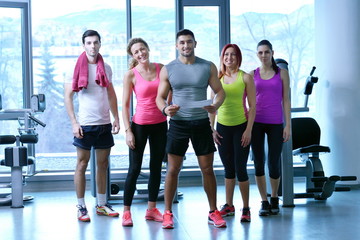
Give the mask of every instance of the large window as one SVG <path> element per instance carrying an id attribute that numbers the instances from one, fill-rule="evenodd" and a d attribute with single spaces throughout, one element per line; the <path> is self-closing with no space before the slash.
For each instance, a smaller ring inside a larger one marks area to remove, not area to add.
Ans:
<path id="1" fill-rule="evenodd" d="M 75 148 L 72 144 L 72 129 L 64 106 L 63 93 L 63 87 L 64 79 L 71 76 L 78 56 L 83 52 L 81 36 L 86 29 L 94 29 L 100 33 L 102 45 L 100 51 L 105 61 L 112 67 L 113 75 L 112 79 L 120 104 L 122 88 L 122 77 L 127 68 L 126 43 L 126 0 L 109 1 L 69 0 L 58 1 L 32 0 L 33 39 L 34 92 L 46 94 L 47 108 L 39 117 L 47 124 L 46 128 L 38 129 L 39 141 L 36 146 L 38 170 L 74 170 L 75 162 Z M 112 152 L 117 155 L 127 154 L 127 149 L 124 145 L 124 135 L 120 134 L 115 137 L 116 145 Z M 112 161 L 115 163 L 120 161 Z"/>
<path id="2" fill-rule="evenodd" d="M 261 0 L 245 1 L 231 0 L 231 42 L 239 45 L 243 54 L 243 61 L 242 68 L 246 71 L 251 71 L 260 65 L 256 55 L 256 49 L 257 43 L 263 39 L 268 39 L 272 44 L 275 52 L 273 57 L 285 59 L 289 64 L 289 70 L 290 78 L 292 107 L 302 107 L 305 99 L 303 93 L 306 79 L 315 63 L 315 53 L 314 48 L 315 44 L 314 33 L 314 0 L 292 0 L 294 1 L 280 0 L 269 1 Z M 310 111 L 315 111 L 315 105 L 311 102 Z"/>
<path id="3" fill-rule="evenodd" d="M 0 1 L 0 92 L 2 103 L 2 109 L 0 112 L 0 135 L 19 135 L 18 129 L 20 126 L 17 120 L 17 116 L 24 116 L 17 110 L 27 108 L 31 88 L 30 84 L 31 80 L 31 65 L 29 59 L 30 49 L 29 38 L 28 11 L 28 5 L 27 1 L 20 1 L 4 2 Z M 4 148 L 8 145 L 0 145 L 0 159 L 2 159 Z M 5 168 L 6 172 L 10 168 Z"/>
<path id="4" fill-rule="evenodd" d="M 39 118 L 48 124 L 46 128 L 38 130 L 40 138 L 36 146 L 37 156 L 37 170 L 49 170 L 53 171 L 74 170 L 76 157 L 75 148 L 72 144 L 72 135 L 71 126 L 63 102 L 63 86 L 64 80 L 73 70 L 77 57 L 83 52 L 81 37 L 85 29 L 93 29 L 100 32 L 102 44 L 100 51 L 106 62 L 112 67 L 113 75 L 113 83 L 117 94 L 120 118 L 122 128 L 119 134 L 114 136 L 116 146 L 112 148 L 111 157 L 111 169 L 128 169 L 128 147 L 125 142 L 125 138 L 121 115 L 122 107 L 122 83 L 123 77 L 128 68 L 128 57 L 126 51 L 127 41 L 126 0 L 111 1 L 107 0 L 101 2 L 97 1 L 81 0 L 76 1 L 66 0 L 62 1 L 32 0 L 33 32 L 34 93 L 45 93 L 47 101 L 47 109 Z M 140 37 L 146 40 L 150 47 L 151 61 L 158 62 L 165 64 L 175 58 L 175 43 L 174 39 L 175 25 L 175 17 L 174 2 L 165 0 L 150 3 L 146 1 L 135 0 L 131 2 L 132 16 L 132 37 Z M 145 165 L 148 158 L 145 153 Z"/>
<path id="5" fill-rule="evenodd" d="M 126 54 L 127 30 L 126 0 L 107 0 L 101 1 L 91 0 L 64 1 L 31 0 L 32 18 L 33 85 L 28 86 L 35 94 L 42 93 L 46 94 L 47 109 L 37 117 L 48 125 L 44 128 L 38 127 L 39 141 L 36 145 L 37 170 L 62 171 L 74 171 L 76 154 L 72 141 L 71 126 L 63 102 L 63 81 L 73 70 L 77 58 L 83 50 L 81 40 L 82 33 L 87 29 L 96 29 L 102 35 L 102 47 L 100 51 L 106 62 L 111 65 L 113 72 L 113 82 L 117 93 L 120 117 L 121 116 L 122 82 L 123 77 L 128 68 L 128 58 Z M 230 0 L 231 42 L 239 45 L 243 54 L 242 70 L 250 71 L 259 65 L 256 55 L 256 43 L 265 38 L 273 43 L 276 58 L 282 58 L 289 62 L 292 94 L 292 103 L 294 107 L 301 106 L 304 101 L 303 89 L 306 77 L 314 64 L 314 21 L 313 0 L 276 0 L 272 1 L 262 0 L 244 1 Z M 23 79 L 25 75 L 22 67 L 24 55 L 22 44 L 22 10 L 18 8 L 0 8 L 0 88 L 4 108 L 24 108 L 26 101 Z M 176 57 L 175 41 L 176 21 L 175 7 L 176 1 L 163 0 L 157 1 L 131 0 L 131 13 L 132 37 L 143 37 L 149 44 L 151 61 L 166 64 Z M 225 36 L 221 34 L 219 6 L 203 6 L 207 1 L 200 1 L 202 6 L 184 6 L 184 26 L 194 31 L 198 44 L 196 54 L 219 65 L 219 44 Z M 115 136 L 115 146 L 112 150 L 111 169 L 128 167 L 128 148 L 125 143 L 123 127 L 120 135 Z M 7 134 L 11 127 L 16 130 L 17 122 L 13 120 L 13 127 L 6 121 L 0 121 L 0 134 Z M 197 167 L 197 161 L 184 161 L 186 166 Z M 310 111 L 315 111 L 311 100 L 316 96 L 310 98 Z M 215 164 L 222 164 L 217 156 Z M 147 167 L 147 155 L 143 166 Z"/>

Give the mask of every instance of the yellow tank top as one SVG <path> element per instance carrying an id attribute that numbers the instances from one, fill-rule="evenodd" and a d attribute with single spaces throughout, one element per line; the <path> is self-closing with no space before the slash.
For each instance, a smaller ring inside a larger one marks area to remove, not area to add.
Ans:
<path id="1" fill-rule="evenodd" d="M 233 83 L 229 84 L 224 83 L 224 76 L 220 80 L 226 95 L 226 97 L 223 103 L 219 109 L 218 108 L 217 121 L 221 124 L 227 126 L 234 126 L 239 125 L 247 121 L 247 114 L 248 110 L 247 110 L 245 98 L 246 98 L 245 88 L 245 84 L 243 80 L 243 71 L 239 70 L 236 80 Z"/>

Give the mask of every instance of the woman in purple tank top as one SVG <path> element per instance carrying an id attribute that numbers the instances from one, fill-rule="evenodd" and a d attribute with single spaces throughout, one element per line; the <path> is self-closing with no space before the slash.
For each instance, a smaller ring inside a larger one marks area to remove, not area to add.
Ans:
<path id="1" fill-rule="evenodd" d="M 279 68 L 276 64 L 273 56 L 274 52 L 271 43 L 267 40 L 261 40 L 257 46 L 257 55 L 261 63 L 260 67 L 250 73 L 253 75 L 256 88 L 256 115 L 252 133 L 252 140 L 251 145 L 254 157 L 255 177 L 262 200 L 261 208 L 258 215 L 262 216 L 275 215 L 279 213 L 279 203 L 278 192 L 280 180 L 282 143 L 289 140 L 291 132 L 290 123 L 291 125 L 290 112 L 291 104 L 289 94 L 290 89 L 289 84 L 289 75 L 287 70 Z M 268 150 L 267 158 L 271 188 L 271 196 L 269 204 L 267 196 L 265 176 L 265 151 L 264 147 L 265 135 L 267 136 Z"/>

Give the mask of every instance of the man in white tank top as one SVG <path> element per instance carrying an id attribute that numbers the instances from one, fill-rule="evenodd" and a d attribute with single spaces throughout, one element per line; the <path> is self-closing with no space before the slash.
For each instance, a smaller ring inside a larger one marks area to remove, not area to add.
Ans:
<path id="1" fill-rule="evenodd" d="M 74 71 L 74 75 L 72 79 L 67 79 L 64 86 L 65 89 L 64 94 L 65 106 L 71 122 L 74 139 L 73 145 L 77 148 L 77 162 L 74 179 L 78 203 L 78 220 L 89 223 L 90 219 L 84 200 L 86 185 L 85 173 L 90 159 L 90 151 L 92 147 L 95 149 L 97 166 L 96 176 L 97 192 L 97 199 L 96 214 L 116 217 L 120 215 L 107 203 L 106 192 L 108 161 L 111 147 L 115 144 L 112 134 L 117 134 L 120 128 L 118 112 L 117 99 L 111 79 L 112 75 L 111 67 L 104 62 L 99 52 L 101 45 L 101 39 L 99 33 L 93 30 L 88 30 L 83 33 L 82 40 L 84 49 L 84 53 L 80 55 Z M 74 109 L 73 97 L 76 92 L 78 96 L 79 110 L 76 117 Z M 111 124 L 110 111 L 115 121 Z"/>

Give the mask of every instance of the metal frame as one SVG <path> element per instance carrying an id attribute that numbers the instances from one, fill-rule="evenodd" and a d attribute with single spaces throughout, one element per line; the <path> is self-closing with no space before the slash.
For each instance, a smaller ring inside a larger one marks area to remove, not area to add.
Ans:
<path id="1" fill-rule="evenodd" d="M 23 88 L 23 108 L 27 109 L 30 108 L 30 100 L 33 93 L 33 83 L 32 56 L 31 19 L 31 9 L 30 0 L 22 0 L 17 1 L 0 1 L 0 7 L 9 8 L 18 8 L 22 10 L 21 22 L 22 26 L 21 28 L 22 50 L 22 70 L 23 76 L 22 74 Z M 35 156 L 35 146 L 32 145 L 28 147 L 29 154 Z"/>
<path id="2" fill-rule="evenodd" d="M 219 46 L 219 54 L 222 49 L 226 44 L 230 43 L 230 0 L 175 0 L 176 14 L 176 32 L 184 28 L 184 7 L 189 6 L 218 6 L 219 8 Z"/>

